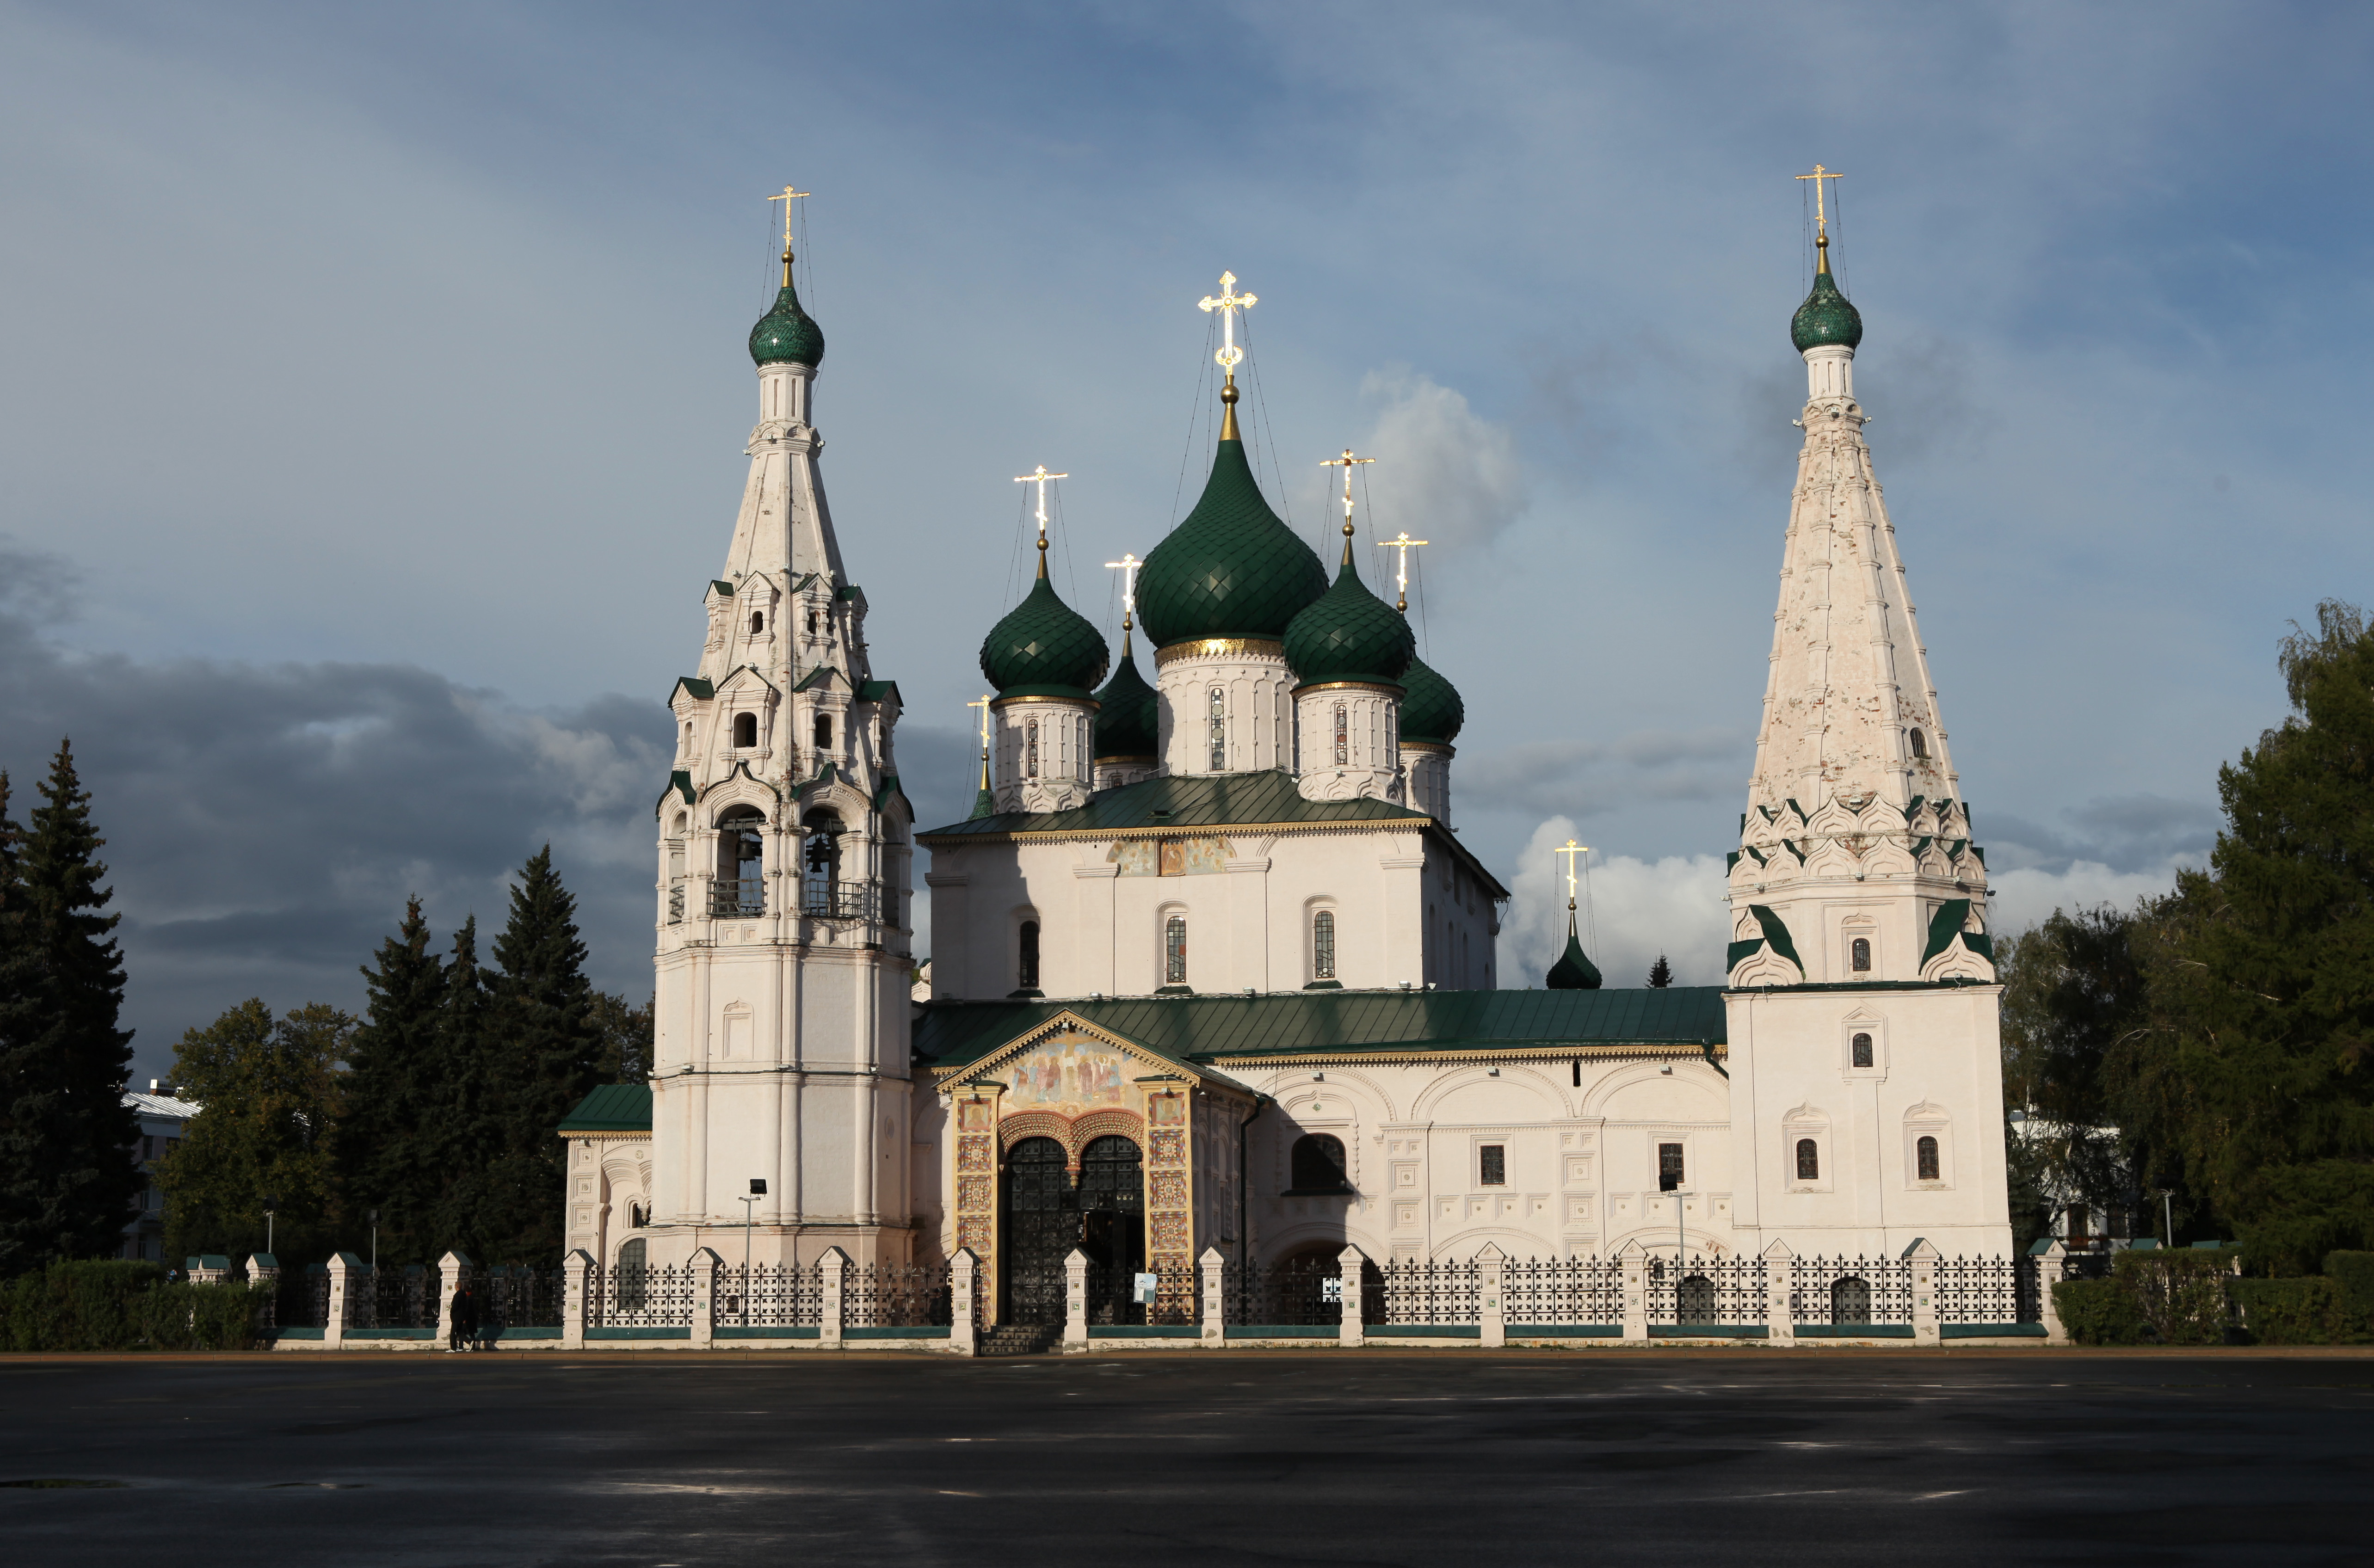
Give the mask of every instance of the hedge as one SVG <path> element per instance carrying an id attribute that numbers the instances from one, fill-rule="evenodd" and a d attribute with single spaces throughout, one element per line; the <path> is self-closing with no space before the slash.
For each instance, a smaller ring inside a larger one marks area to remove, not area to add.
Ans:
<path id="1" fill-rule="evenodd" d="M 2346 1310 L 2353 1315 L 2361 1331 L 2374 1332 L 2374 1251 L 2333 1251 L 2322 1259 L 2323 1274 L 2334 1281 L 2344 1294 Z"/>
<path id="2" fill-rule="evenodd" d="M 2132 1345 L 2145 1342 L 2146 1324 L 2126 1282 L 2114 1279 L 2056 1281 L 2051 1287 L 2055 1306 L 2066 1331 L 2078 1343 L 2100 1345 Z"/>
<path id="3" fill-rule="evenodd" d="M 2121 1252 L 2109 1279 L 2056 1282 L 2052 1287 L 2056 1308 L 2072 1339 L 2084 1344 L 2217 1344 L 2236 1336 L 2262 1344 L 2312 1344 L 2347 1342 L 2374 1335 L 2374 1252 L 2336 1252 L 2326 1256 L 2322 1276 L 2266 1279 L 2232 1276 L 2229 1252 Z"/>
<path id="4" fill-rule="evenodd" d="M 2337 1281 L 2321 1276 L 2269 1279 L 2235 1278 L 2229 1287 L 2241 1326 L 2254 1342 L 2264 1344 L 2309 1344 L 2340 1342 L 2354 1337 L 2354 1328 L 2344 1291 Z"/>
<path id="5" fill-rule="evenodd" d="M 168 1283 L 162 1267 L 153 1262 L 104 1260 L 58 1263 L 0 1285 L 0 1348 L 15 1351 L 246 1350 L 254 1344 L 258 1287 L 242 1284 Z"/>

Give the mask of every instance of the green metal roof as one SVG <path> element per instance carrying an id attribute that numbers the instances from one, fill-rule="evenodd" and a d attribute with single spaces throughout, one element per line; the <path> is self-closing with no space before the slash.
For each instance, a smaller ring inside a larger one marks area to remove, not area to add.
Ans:
<path id="1" fill-rule="evenodd" d="M 1109 649 L 1094 626 L 1062 602 L 1049 580 L 1042 550 L 1038 577 L 1027 597 L 993 626 L 981 646 L 979 664 L 987 681 L 1004 696 L 1031 693 L 1087 698 L 1091 688 L 1103 679 L 1109 664 Z"/>
<path id="2" fill-rule="evenodd" d="M 813 368 L 820 364 L 826 345 L 820 328 L 804 310 L 787 276 L 771 309 L 753 326 L 747 342 L 754 363 L 795 362 Z"/>
<path id="3" fill-rule="evenodd" d="M 1399 679 L 1405 694 L 1399 709 L 1401 740 L 1447 744 L 1456 737 L 1463 724 L 1463 701 L 1447 679 L 1422 661 L 1413 658 Z"/>
<path id="4" fill-rule="evenodd" d="M 1200 638 L 1281 637 L 1296 614 L 1327 591 L 1328 579 L 1317 556 L 1279 520 L 1260 492 L 1240 439 L 1219 441 L 1205 487 L 1192 511 L 1147 556 L 1135 594 L 1141 624 L 1158 647 Z"/>
<path id="5" fill-rule="evenodd" d="M 1308 823 L 1404 822 L 1416 828 L 1434 821 L 1425 813 L 1373 799 L 1322 802 L 1302 798 L 1292 777 L 1279 770 L 1222 775 L 1158 778 L 1095 794 L 1087 804 L 1068 811 L 1042 813 L 1009 813 L 935 829 L 918 837 L 965 837 L 1022 833 L 1095 833 L 1141 829 L 1182 829 L 1257 825 L 1296 825 Z"/>
<path id="6" fill-rule="evenodd" d="M 903 707 L 903 699 L 899 693 L 894 682 L 883 680 L 868 680 L 860 686 L 858 696 L 860 701 L 878 703 L 886 696 L 900 702 Z"/>
<path id="7" fill-rule="evenodd" d="M 556 1130 L 564 1135 L 585 1133 L 649 1131 L 652 1126 L 652 1092 L 647 1084 L 605 1084 L 594 1089 L 566 1115 Z"/>
<path id="8" fill-rule="evenodd" d="M 934 1002 L 921 1009 L 913 1041 L 918 1055 L 944 1071 L 976 1060 L 1067 1011 L 1158 1055 L 1197 1064 L 1270 1055 L 1338 1052 L 1666 1045 L 1698 1049 L 1726 1044 L 1725 1014 L 1721 988 L 1679 988 L 1554 991 L 1337 991 L 1056 1001 Z"/>
<path id="9" fill-rule="evenodd" d="M 1415 660 L 1415 639 L 1406 619 L 1368 590 L 1358 578 L 1348 538 L 1337 578 L 1326 593 L 1299 612 L 1287 628 L 1283 640 L 1287 660 L 1303 685 L 1339 681 L 1393 683 Z"/>
<path id="10" fill-rule="evenodd" d="M 698 699 L 705 701 L 712 698 L 714 695 L 713 683 L 707 679 L 696 676 L 685 676 L 678 679 L 669 695 L 668 704 L 672 706 L 676 690 L 685 690 Z"/>
<path id="11" fill-rule="evenodd" d="M 1094 694 L 1101 708 L 1094 725 L 1093 755 L 1098 758 L 1152 758 L 1159 754 L 1158 693 L 1138 673 L 1131 649 L 1129 635 L 1125 632 L 1121 659 L 1109 684 Z"/>
<path id="12" fill-rule="evenodd" d="M 1810 293 L 1792 318 L 1792 341 L 1801 353 L 1817 345 L 1843 345 L 1851 349 L 1860 345 L 1863 329 L 1859 311 L 1839 290 L 1826 262 L 1816 275 Z"/>

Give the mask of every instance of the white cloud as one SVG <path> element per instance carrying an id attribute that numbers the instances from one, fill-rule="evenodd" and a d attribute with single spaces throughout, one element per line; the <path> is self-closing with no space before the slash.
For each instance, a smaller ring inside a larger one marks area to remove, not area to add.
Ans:
<path id="1" fill-rule="evenodd" d="M 1379 410 L 1360 452 L 1380 460 L 1368 481 L 1374 509 L 1369 521 L 1381 538 L 1404 529 L 1434 544 L 1463 546 L 1462 552 L 1487 544 L 1522 513 L 1530 502 L 1512 436 L 1507 427 L 1474 414 L 1465 396 L 1404 365 L 1369 373 L 1362 380 L 1360 399 Z"/>
<path id="2" fill-rule="evenodd" d="M 2198 857 L 2170 857 L 2157 868 L 2138 872 L 2121 872 L 2099 862 L 2078 860 L 2058 872 L 2027 867 L 1990 874 L 1990 904 L 1994 928 L 2004 933 L 2016 932 L 2041 923 L 2057 908 L 2071 909 L 2106 904 L 2123 909 L 2132 907 L 2138 898 L 2162 895 L 2172 891 L 2179 866 L 2198 863 Z"/>
<path id="3" fill-rule="evenodd" d="M 1645 985 L 1649 970 L 1661 953 L 1668 958 L 1677 984 L 1708 985 L 1722 983 L 1722 957 L 1728 936 L 1722 861 L 1716 856 L 1670 857 L 1653 861 L 1616 855 L 1590 866 L 1583 945 L 1611 988 L 1629 989 Z M 1510 988 L 1538 984 L 1565 944 L 1567 910 L 1564 877 L 1554 850 L 1570 838 L 1581 837 L 1571 818 L 1561 815 L 1546 819 L 1533 832 L 1513 880 L 1513 896 L 1500 940 L 1502 983 Z"/>

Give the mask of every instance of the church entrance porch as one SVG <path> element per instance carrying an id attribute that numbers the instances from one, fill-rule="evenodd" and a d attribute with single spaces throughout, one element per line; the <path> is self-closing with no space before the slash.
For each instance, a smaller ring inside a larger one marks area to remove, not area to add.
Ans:
<path id="1" fill-rule="evenodd" d="M 1064 1320 L 1065 1261 L 1075 1247 L 1087 1258 L 1087 1320 L 1094 1325 L 1133 1322 L 1131 1297 L 1146 1256 L 1143 1160 L 1138 1144 L 1125 1136 L 1107 1135 L 1091 1139 L 1081 1152 L 1076 1181 L 1062 1143 L 1049 1137 L 1029 1137 L 1015 1142 L 1006 1158 L 1001 1186 L 1001 1226 L 1005 1245 L 998 1320 L 1006 1323 L 1057 1326 Z"/>

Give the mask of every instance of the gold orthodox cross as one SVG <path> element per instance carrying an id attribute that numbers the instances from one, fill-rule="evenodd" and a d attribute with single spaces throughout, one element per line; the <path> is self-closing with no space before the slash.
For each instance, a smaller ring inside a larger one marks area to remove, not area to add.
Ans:
<path id="1" fill-rule="evenodd" d="M 991 743 L 991 706 L 994 699 L 992 695 L 985 694 L 983 697 L 967 704 L 968 708 L 981 708 L 980 736 L 985 761 Z"/>
<path id="2" fill-rule="evenodd" d="M 1134 615 L 1134 589 L 1135 576 L 1145 563 L 1131 553 L 1125 553 L 1122 560 L 1105 564 L 1108 569 L 1119 569 L 1124 572 L 1124 584 L 1122 593 L 1124 611 L 1124 631 L 1129 630 Z"/>
<path id="3" fill-rule="evenodd" d="M 1407 608 L 1406 591 L 1408 553 L 1409 549 L 1427 545 L 1430 542 L 1410 538 L 1404 529 L 1394 539 L 1383 542 L 1386 547 L 1394 548 L 1399 552 L 1396 578 L 1398 597 L 1397 609 L 1405 614 Z"/>
<path id="4" fill-rule="evenodd" d="M 1566 859 L 1565 875 L 1569 884 L 1569 909 L 1575 908 L 1577 882 L 1577 857 L 1588 857 L 1590 847 L 1581 846 L 1576 840 L 1569 838 L 1565 845 L 1555 849 L 1554 853 Z"/>
<path id="5" fill-rule="evenodd" d="M 1826 215 L 1823 181 L 1834 181 L 1842 177 L 1839 172 L 1828 170 L 1817 162 L 1812 173 L 1794 176 L 1798 181 L 1812 180 L 1816 183 L 1817 235 L 1824 243 L 1827 240 Z"/>
<path id="6" fill-rule="evenodd" d="M 1224 345 L 1216 356 L 1216 361 L 1232 377 L 1234 368 L 1243 357 L 1242 351 L 1234 345 L 1233 330 L 1236 312 L 1257 304 L 1257 298 L 1250 293 L 1237 294 L 1234 289 L 1237 279 L 1233 273 L 1224 271 L 1219 280 L 1222 291 L 1218 297 L 1206 296 L 1199 303 L 1199 308 L 1207 312 L 1217 310 L 1221 312 L 1224 329 Z"/>
<path id="7" fill-rule="evenodd" d="M 1344 514 L 1343 530 L 1348 537 L 1353 532 L 1352 517 L 1354 509 L 1352 491 L 1353 470 L 1357 466 L 1374 462 L 1376 459 L 1356 457 L 1351 448 L 1346 448 L 1339 458 L 1322 461 L 1322 466 L 1338 466 L 1344 470 L 1344 491 L 1342 500 Z"/>
<path id="8" fill-rule="evenodd" d="M 766 198 L 770 202 L 781 201 L 784 203 L 784 222 L 783 243 L 787 253 L 791 249 L 793 235 L 793 212 L 792 202 L 812 193 L 797 191 L 793 185 L 787 184 L 782 193 Z"/>
<path id="9" fill-rule="evenodd" d="M 1048 521 L 1046 507 L 1046 492 L 1049 482 L 1069 476 L 1067 473 L 1049 473 L 1042 464 L 1035 465 L 1033 474 L 1016 477 L 1015 482 L 1035 484 L 1037 487 L 1036 519 L 1040 550 L 1045 550 Z"/>

